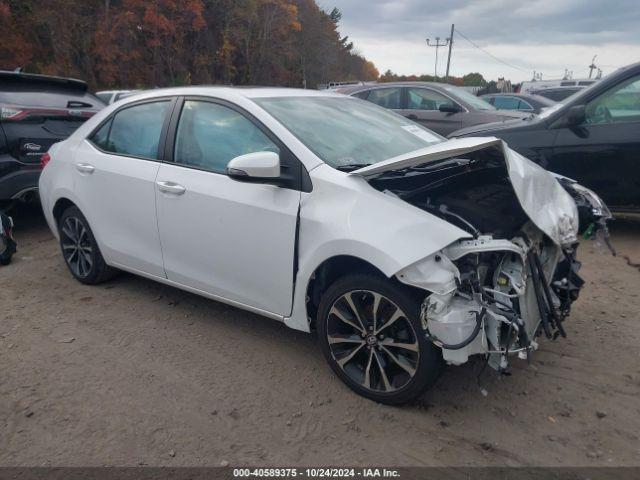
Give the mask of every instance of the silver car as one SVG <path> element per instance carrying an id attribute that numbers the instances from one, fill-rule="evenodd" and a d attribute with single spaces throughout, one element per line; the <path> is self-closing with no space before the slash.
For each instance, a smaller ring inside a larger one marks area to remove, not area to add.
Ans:
<path id="1" fill-rule="evenodd" d="M 529 117 L 530 114 L 513 111 L 498 110 L 486 101 L 458 87 L 442 83 L 424 82 L 394 82 L 390 83 L 362 85 L 337 89 L 336 92 L 358 97 L 394 111 L 410 119 L 423 125 L 433 131 L 445 136 L 458 129 L 475 125 Z"/>

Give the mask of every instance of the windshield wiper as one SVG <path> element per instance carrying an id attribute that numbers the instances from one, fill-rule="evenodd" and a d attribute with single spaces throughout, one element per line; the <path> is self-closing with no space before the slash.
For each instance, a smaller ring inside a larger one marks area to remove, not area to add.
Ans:
<path id="1" fill-rule="evenodd" d="M 347 164 L 341 165 L 334 167 L 338 170 L 347 172 L 351 172 L 360 168 L 362 168 L 372 165 L 369 163 L 370 164 L 365 163 L 359 164 L 356 163 L 352 164 Z"/>

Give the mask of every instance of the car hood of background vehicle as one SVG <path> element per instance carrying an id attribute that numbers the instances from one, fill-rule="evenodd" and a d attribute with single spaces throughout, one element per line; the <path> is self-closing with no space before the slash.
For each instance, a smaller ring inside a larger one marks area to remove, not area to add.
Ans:
<path id="1" fill-rule="evenodd" d="M 517 119 L 523 119 L 529 117 L 532 113 L 523 112 L 515 110 L 499 110 L 492 112 L 498 117 L 506 119 L 504 120 Z"/>
<path id="2" fill-rule="evenodd" d="M 463 128 L 455 131 L 448 135 L 448 138 L 453 138 L 463 136 L 471 136 L 480 134 L 484 135 L 490 132 L 491 133 L 522 127 L 529 125 L 532 121 L 536 122 L 536 117 L 531 118 L 531 113 L 526 117 L 512 118 L 505 120 L 475 125 Z"/>
<path id="3" fill-rule="evenodd" d="M 577 207 L 573 199 L 559 183 L 554 175 L 511 149 L 501 140 L 494 137 L 469 137 L 449 140 L 358 169 L 350 173 L 368 179 L 377 177 L 387 172 L 402 170 L 412 167 L 450 158 L 456 158 L 472 152 L 488 148 L 501 148 L 511 183 L 522 208 L 532 222 L 553 240 L 558 246 L 576 241 L 579 223 Z"/>

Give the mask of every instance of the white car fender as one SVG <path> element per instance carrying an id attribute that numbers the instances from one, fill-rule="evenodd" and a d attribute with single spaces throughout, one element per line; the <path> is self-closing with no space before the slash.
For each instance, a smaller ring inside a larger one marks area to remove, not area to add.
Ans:
<path id="1" fill-rule="evenodd" d="M 459 239 L 470 237 L 468 233 L 445 221 L 392 196 L 377 191 L 362 178 L 351 176 L 323 164 L 314 170 L 313 196 L 304 194 L 301 202 L 298 253 L 298 269 L 295 287 L 292 315 L 284 320 L 288 327 L 309 331 L 306 307 L 307 288 L 314 272 L 324 261 L 337 256 L 352 256 L 368 262 L 388 277 L 392 277 L 405 268 L 426 258 Z M 336 176 L 341 176 L 339 180 L 343 188 L 336 187 Z M 451 279 L 449 272 L 441 278 Z"/>

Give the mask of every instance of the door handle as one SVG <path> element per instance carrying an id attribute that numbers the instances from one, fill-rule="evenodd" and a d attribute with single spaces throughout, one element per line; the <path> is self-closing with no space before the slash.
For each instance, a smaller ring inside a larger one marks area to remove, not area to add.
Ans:
<path id="1" fill-rule="evenodd" d="M 415 115 L 413 114 L 409 114 L 407 118 L 411 120 L 416 120 L 419 118 Z"/>
<path id="2" fill-rule="evenodd" d="M 186 189 L 184 186 L 172 182 L 164 181 L 156 182 L 160 191 L 164 193 L 176 195 L 181 195 L 185 193 Z"/>
<path id="3" fill-rule="evenodd" d="M 95 168 L 95 167 L 89 164 L 83 163 L 78 163 L 77 165 L 76 163 L 76 168 L 79 172 L 88 174 L 92 174 L 94 172 Z"/>

